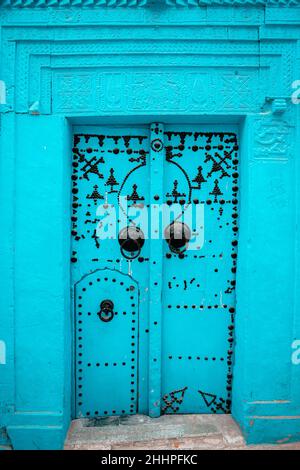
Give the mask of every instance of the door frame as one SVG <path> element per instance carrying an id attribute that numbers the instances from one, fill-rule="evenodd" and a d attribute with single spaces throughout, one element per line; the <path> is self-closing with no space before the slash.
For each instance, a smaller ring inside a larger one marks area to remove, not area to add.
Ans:
<path id="1" fill-rule="evenodd" d="M 87 118 L 68 118 L 70 149 L 69 153 L 71 162 L 71 153 L 74 128 L 91 126 L 112 127 L 117 129 L 126 125 L 149 127 L 149 135 L 150 187 L 149 200 L 155 210 L 155 202 L 154 195 L 161 192 L 160 187 L 163 183 L 163 169 L 161 164 L 162 160 L 159 156 L 164 152 L 164 148 L 159 152 L 151 151 L 151 141 L 157 137 L 155 126 L 163 131 L 165 125 L 200 125 L 204 132 L 215 131 L 229 131 L 237 133 L 239 145 L 239 163 L 241 171 L 241 161 L 242 131 L 245 120 L 241 117 L 231 117 L 227 123 L 222 124 L 221 120 L 227 121 L 225 116 L 218 118 L 201 118 L 197 116 L 154 116 L 150 118 L 146 116 L 129 116 L 121 115 L 108 118 L 102 116 Z M 162 338 L 161 303 L 156 300 L 161 296 L 156 293 L 161 291 L 162 275 L 162 261 L 163 241 L 161 237 L 157 240 L 150 239 L 150 259 L 152 254 L 155 263 L 150 263 L 149 283 L 154 288 L 150 290 L 149 301 L 153 308 L 149 309 L 149 325 L 155 325 L 155 328 L 150 328 L 148 338 L 149 353 L 148 364 L 148 415 L 155 418 L 161 415 L 161 344 Z M 71 380 L 72 404 L 72 418 L 76 417 L 75 408 L 75 396 L 76 390 L 75 369 L 75 304 L 74 289 L 72 286 L 71 291 L 72 321 L 72 329 L 71 333 L 72 341 L 72 376 Z M 239 217 L 240 219 L 241 197 L 241 191 L 239 197 Z M 151 178 L 156 172 L 160 174 L 161 178 Z M 70 262 L 70 278 L 72 281 L 72 266 Z M 242 175 L 240 170 L 239 183 L 240 187 Z M 72 169 L 70 163 L 70 183 Z M 139 397 L 136 402 L 139 408 Z M 235 341 L 232 349 L 235 351 Z M 138 379 L 138 394 L 140 389 Z M 70 206 L 70 220 L 71 218 L 71 204 Z M 152 180 L 156 184 L 151 184 Z"/>

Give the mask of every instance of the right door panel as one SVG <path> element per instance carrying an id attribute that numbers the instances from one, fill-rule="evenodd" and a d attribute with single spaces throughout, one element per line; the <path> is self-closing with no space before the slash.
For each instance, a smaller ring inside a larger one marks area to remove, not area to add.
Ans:
<path id="1" fill-rule="evenodd" d="M 164 242 L 163 272 L 162 381 L 162 413 L 225 413 L 230 411 L 233 351 L 233 340 L 235 305 L 235 277 L 237 253 L 238 219 L 238 145 L 236 129 L 215 127 L 212 131 L 199 126 L 177 126 L 165 127 L 165 140 L 166 158 L 164 172 L 164 201 L 170 207 L 174 206 L 192 210 L 194 215 L 189 217 L 186 225 L 191 237 L 188 251 L 181 250 L 175 242 L 175 248 Z M 183 221 L 177 208 L 171 216 L 171 221 L 179 223 Z"/>

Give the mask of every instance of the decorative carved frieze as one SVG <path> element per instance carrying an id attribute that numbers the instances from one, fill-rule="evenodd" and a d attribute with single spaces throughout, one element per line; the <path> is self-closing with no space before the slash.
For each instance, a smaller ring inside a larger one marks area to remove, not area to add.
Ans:
<path id="1" fill-rule="evenodd" d="M 0 5 L 6 7 L 24 8 L 37 7 L 61 7 L 78 6 L 95 7 L 99 6 L 114 7 L 142 7 L 149 4 L 148 0 L 0 0 Z M 242 6 L 246 5 L 259 6 L 272 6 L 276 7 L 281 6 L 300 6 L 300 0 L 157 0 L 157 3 L 162 3 L 169 6 L 192 7 L 211 5 L 233 5 Z"/>
<path id="2" fill-rule="evenodd" d="M 163 112 L 167 109 L 170 113 L 241 114 L 269 112 L 276 117 L 289 119 L 286 100 L 279 99 L 289 97 L 291 85 L 295 79 L 295 56 L 298 49 L 295 33 L 291 28 L 289 38 L 258 41 L 257 24 L 264 24 L 263 8 L 247 8 L 248 0 L 235 2 L 240 8 L 217 8 L 223 4 L 234 4 L 233 0 L 196 1 L 203 7 L 198 9 L 158 8 L 152 12 L 153 0 L 147 9 L 140 8 L 124 10 L 103 9 L 101 15 L 95 15 L 92 8 L 64 9 L 55 8 L 17 9 L 0 9 L 4 23 L 13 24 L 8 28 L 3 28 L 3 63 L 15 63 L 15 68 L 3 67 L 11 74 L 4 77 L 6 83 L 8 110 L 14 110 L 18 113 L 45 114 L 94 115 L 126 112 L 130 114 Z M 108 4 L 108 0 L 11 0 L 6 0 L 6 5 L 19 6 L 70 6 L 78 4 L 94 6 Z M 22 27 L 22 22 L 31 20 L 33 14 L 36 22 L 38 17 L 48 18 L 51 27 Z M 122 24 L 125 19 L 135 24 L 135 28 L 94 28 L 94 22 Z M 116 0 L 114 6 L 140 6 L 148 0 Z M 158 42 L 151 28 L 144 28 L 150 21 L 160 23 L 160 38 Z M 220 9 L 222 21 L 229 20 L 236 28 L 225 27 L 223 23 L 215 26 L 216 14 Z M 76 19 L 76 24 L 68 24 L 69 28 L 57 28 L 57 23 L 69 21 L 69 16 Z M 283 11 L 290 13 L 296 9 L 273 9 L 281 15 Z M 252 4 L 272 4 L 271 0 L 261 0 Z M 300 5 L 300 0 L 290 0 L 286 5 Z M 205 26 L 198 27 L 195 21 L 206 21 Z M 161 3 L 180 1 L 176 0 L 154 0 Z M 272 100 L 266 103 L 267 96 L 272 96 Z M 213 5 L 207 9 L 202 5 Z M 191 24 L 196 27 L 187 28 Z"/>
<path id="3" fill-rule="evenodd" d="M 300 5 L 300 0 L 164 0 L 167 5 L 186 6 L 193 6 L 216 5 L 238 5 L 236 6 L 242 5 L 242 6 L 246 5 L 261 6 L 261 5 L 266 6 L 291 6 Z"/>
<path id="4" fill-rule="evenodd" d="M 207 113 L 238 112 L 255 112 L 263 102 L 263 96 L 262 91 L 257 89 L 258 71 L 254 69 L 246 74 L 223 73 L 219 71 L 207 70 L 203 71 L 200 69 L 188 72 L 183 72 L 178 69 L 170 71 L 164 70 L 148 72 L 136 71 L 121 71 L 81 73 L 77 70 L 54 73 L 53 84 L 56 91 L 52 103 L 54 113 L 104 113 L 113 112 L 141 113 L 162 112 L 165 108 L 172 112 L 203 112 Z"/>

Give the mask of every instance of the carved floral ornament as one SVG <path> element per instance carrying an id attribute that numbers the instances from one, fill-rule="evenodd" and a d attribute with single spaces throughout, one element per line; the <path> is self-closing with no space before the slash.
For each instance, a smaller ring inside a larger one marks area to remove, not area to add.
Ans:
<path id="1" fill-rule="evenodd" d="M 0 0 L 0 6 L 5 7 L 23 8 L 38 7 L 61 7 L 76 6 L 95 7 L 99 6 L 116 7 L 141 7 L 155 3 L 162 3 L 169 6 L 174 6 L 191 7 L 212 5 L 217 6 L 228 5 L 245 6 L 243 5 L 256 6 L 272 6 L 276 7 L 285 6 L 300 6 L 300 0 Z"/>

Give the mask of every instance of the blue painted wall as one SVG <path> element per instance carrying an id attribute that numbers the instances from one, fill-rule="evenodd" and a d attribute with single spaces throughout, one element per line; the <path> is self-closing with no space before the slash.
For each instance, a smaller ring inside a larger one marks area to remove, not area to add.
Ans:
<path id="1" fill-rule="evenodd" d="M 290 100 L 300 77 L 300 1 L 257 1 L 180 1 L 152 2 L 140 0 L 113 7 L 103 2 L 88 6 L 81 2 L 77 6 L 58 0 L 55 4 L 45 0 L 43 6 L 21 0 L 16 8 L 10 0 L 0 3 L 1 73 L 0 100 L 1 122 L 0 151 L 0 221 L 0 280 L 0 447 L 12 446 L 17 449 L 61 448 L 71 418 L 72 382 L 71 361 L 72 356 L 70 290 L 69 208 L 70 204 L 70 153 L 72 126 L 80 124 L 173 122 L 230 123 L 239 125 L 241 138 L 241 202 L 237 297 L 235 365 L 233 393 L 233 414 L 242 427 L 248 442 L 270 442 L 300 440 L 300 368 L 296 346 L 300 337 L 298 216 L 299 202 L 300 106 Z"/>

